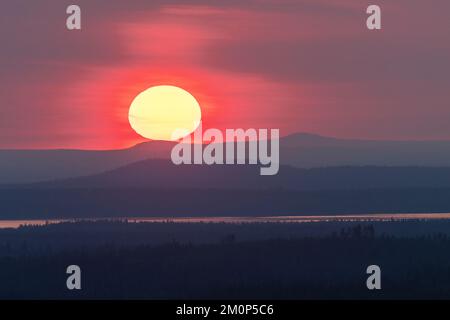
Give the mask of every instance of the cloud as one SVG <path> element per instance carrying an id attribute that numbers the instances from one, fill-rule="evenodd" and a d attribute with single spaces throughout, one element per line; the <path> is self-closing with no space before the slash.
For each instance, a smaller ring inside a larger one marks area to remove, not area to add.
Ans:
<path id="1" fill-rule="evenodd" d="M 365 0 L 258 0 L 240 1 L 182 0 L 76 1 L 82 8 L 82 31 L 69 32 L 65 28 L 65 10 L 71 1 L 50 0 L 32 1 L 18 0 L 4 3 L 0 12 L 0 111 L 0 147 L 76 147 L 97 148 L 120 147 L 134 142 L 126 122 L 126 110 L 130 97 L 145 86 L 163 81 L 175 82 L 196 92 L 205 103 L 211 126 L 280 126 L 285 133 L 295 131 L 312 131 L 330 135 L 378 138 L 420 138 L 449 137 L 450 129 L 441 124 L 450 119 L 447 90 L 450 84 L 449 2 L 437 0 L 430 5 L 422 1 L 378 1 L 382 8 L 383 31 L 370 33 L 365 27 Z"/>

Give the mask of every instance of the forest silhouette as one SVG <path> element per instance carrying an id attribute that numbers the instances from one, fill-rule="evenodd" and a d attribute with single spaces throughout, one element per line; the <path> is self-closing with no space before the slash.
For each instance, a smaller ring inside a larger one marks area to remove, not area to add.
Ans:
<path id="1" fill-rule="evenodd" d="M 326 225 L 275 223 L 248 224 L 200 223 L 187 224 L 175 223 L 132 223 L 116 221 L 80 222 L 24 227 L 0 230 L 0 298 L 79 299 L 129 298 L 170 299 L 249 299 L 293 299 L 328 298 L 333 299 L 450 298 L 450 240 L 448 233 L 450 223 L 421 221 L 411 222 L 387 222 L 393 232 L 384 232 L 383 222 L 343 224 L 333 223 Z M 82 290 L 68 291 L 65 286 L 67 265 L 78 264 L 82 270 Z M 373 264 L 380 265 L 382 272 L 382 291 L 369 291 L 366 287 L 366 267 Z M 422 233 L 414 236 L 403 233 L 411 228 L 424 229 Z"/>

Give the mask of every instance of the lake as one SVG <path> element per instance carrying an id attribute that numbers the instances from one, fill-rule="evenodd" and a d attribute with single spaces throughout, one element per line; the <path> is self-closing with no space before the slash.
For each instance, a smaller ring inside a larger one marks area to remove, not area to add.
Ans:
<path id="1" fill-rule="evenodd" d="M 64 222 L 113 220 L 120 221 L 127 221 L 131 223 L 148 222 L 163 222 L 186 223 L 230 223 L 234 224 L 247 223 L 303 223 L 326 222 L 357 222 L 380 221 L 396 221 L 419 220 L 446 220 L 450 219 L 450 213 L 410 213 L 388 214 L 384 213 L 382 214 L 337 215 L 329 215 L 311 216 L 307 215 L 291 216 L 251 217 L 140 217 L 132 218 L 128 217 L 118 218 L 96 218 L 74 219 L 59 219 L 37 220 L 0 220 L 0 228 L 17 228 L 23 225 L 39 225 L 52 224 Z"/>

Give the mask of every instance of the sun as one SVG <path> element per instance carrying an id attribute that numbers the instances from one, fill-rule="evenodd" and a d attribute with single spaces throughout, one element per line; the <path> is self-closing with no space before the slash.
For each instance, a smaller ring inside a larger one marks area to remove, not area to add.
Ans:
<path id="1" fill-rule="evenodd" d="M 178 87 L 169 85 L 162 85 L 149 88 L 137 95 L 131 104 L 129 111 L 129 122 L 134 131 L 147 139 L 172 141 L 180 139 L 192 133 L 199 126 L 201 119 L 201 111 L 200 106 L 196 99 L 187 91 Z"/>

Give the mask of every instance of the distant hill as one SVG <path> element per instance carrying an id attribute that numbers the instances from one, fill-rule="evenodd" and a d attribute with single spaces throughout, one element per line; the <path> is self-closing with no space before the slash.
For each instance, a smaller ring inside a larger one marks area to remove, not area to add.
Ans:
<path id="1" fill-rule="evenodd" d="M 146 159 L 167 158 L 173 146 L 172 142 L 149 142 L 140 144 L 128 149 L 101 151 L 73 150 L 0 150 L 0 184 L 26 183 L 89 175 L 113 169 L 138 161 Z"/>
<path id="2" fill-rule="evenodd" d="M 372 166 L 356 167 L 337 167 L 302 169 L 289 166 L 281 166 L 278 174 L 273 176 L 260 176 L 259 171 L 259 165 L 175 165 L 169 160 L 145 160 L 106 172 L 89 176 L 23 185 L 22 188 L 48 188 L 59 189 L 76 188 L 81 189 L 104 188 L 108 189 L 113 188 L 196 189 L 244 189 L 259 190 L 264 189 L 305 190 L 352 190 L 398 188 L 450 188 L 450 167 L 376 167 Z"/>
<path id="3" fill-rule="evenodd" d="M 18 189 L 0 190 L 0 219 L 15 219 L 85 218 L 106 217 L 132 217 L 215 216 L 269 216 L 335 214 L 450 212 L 450 188 L 413 188 L 315 191 L 293 191 L 278 189 L 269 190 L 215 189 L 114 188 L 102 188 L 30 189 Z"/>
<path id="4" fill-rule="evenodd" d="M 305 134 L 287 136 L 281 140 L 281 164 L 279 174 L 272 176 L 260 176 L 260 165 L 175 165 L 168 159 L 173 143 L 155 142 L 144 143 L 129 149 L 113 151 L 89 151 L 67 150 L 39 151 L 0 151 L 0 219 L 79 217 L 138 216 L 225 216 L 319 214 L 390 212 L 450 212 L 450 142 L 392 142 L 343 140 Z"/>
<path id="5" fill-rule="evenodd" d="M 443 167 L 450 166 L 450 141 L 392 141 L 374 140 L 340 139 L 326 137 L 302 133 L 286 136 L 282 141 L 282 151 L 280 156 L 282 163 L 305 168 L 332 166 L 410 166 Z"/>
<path id="6" fill-rule="evenodd" d="M 331 138 L 305 133 L 300 133 L 280 138 L 280 164 L 301 168 L 310 168 L 344 166 L 410 166 L 441 167 L 450 166 L 450 141 L 385 141 L 342 139 Z M 4 184 L 27 183 L 91 175 L 111 170 L 139 161 L 149 159 L 169 159 L 171 150 L 174 143 L 153 141 L 134 146 L 128 149 L 104 151 L 66 150 L 0 150 L 0 183 Z"/>

